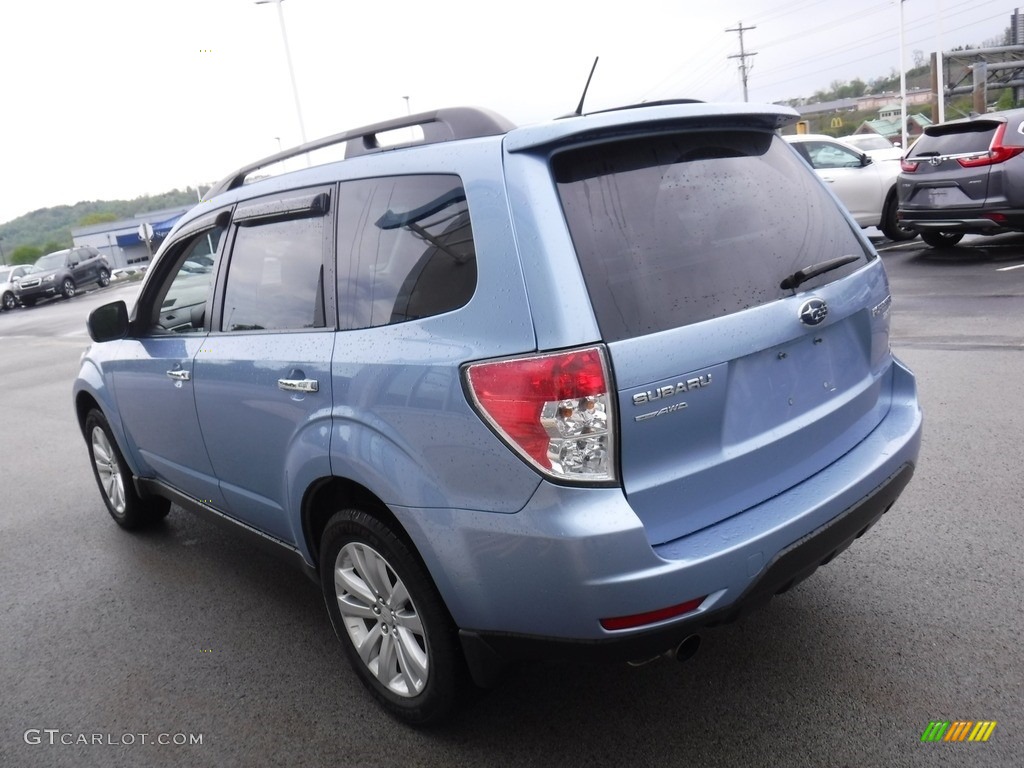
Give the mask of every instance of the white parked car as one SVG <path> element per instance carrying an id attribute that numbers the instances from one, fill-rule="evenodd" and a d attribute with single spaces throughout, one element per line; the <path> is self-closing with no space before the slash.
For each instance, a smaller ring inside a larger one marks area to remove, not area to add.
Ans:
<path id="1" fill-rule="evenodd" d="M 841 141 L 866 154 L 876 161 L 901 161 L 904 152 L 902 148 L 893 144 L 886 138 L 877 134 L 866 133 L 840 137 Z"/>
<path id="2" fill-rule="evenodd" d="M 2 265 L 0 269 L 0 310 L 14 310 L 19 304 L 14 288 L 14 281 L 37 270 L 33 265 Z"/>
<path id="3" fill-rule="evenodd" d="M 811 166 L 852 214 L 857 223 L 863 228 L 876 227 L 890 240 L 908 240 L 917 236 L 914 231 L 901 227 L 897 219 L 898 204 L 896 186 L 901 167 L 899 163 L 884 161 L 875 162 L 870 156 L 828 135 L 801 134 L 784 137 Z"/>

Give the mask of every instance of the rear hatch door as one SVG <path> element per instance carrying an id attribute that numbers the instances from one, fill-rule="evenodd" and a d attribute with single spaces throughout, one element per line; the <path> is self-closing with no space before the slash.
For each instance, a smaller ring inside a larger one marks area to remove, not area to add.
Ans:
<path id="1" fill-rule="evenodd" d="M 732 126 L 611 139 L 558 152 L 552 162 L 559 195 L 602 336 L 608 346 L 620 413 L 619 457 L 624 491 L 655 545 L 714 524 L 787 490 L 848 452 L 874 428 L 888 409 L 888 285 L 878 258 L 805 163 L 773 132 L 746 126 L 738 118 Z"/>
<path id="2" fill-rule="evenodd" d="M 928 127 L 907 154 L 899 186 L 900 208 L 908 212 L 930 211 L 938 213 L 960 209 L 971 209 L 984 205 L 989 194 L 990 176 L 993 165 L 986 160 L 997 132 L 1006 121 L 998 119 L 977 119 Z"/>

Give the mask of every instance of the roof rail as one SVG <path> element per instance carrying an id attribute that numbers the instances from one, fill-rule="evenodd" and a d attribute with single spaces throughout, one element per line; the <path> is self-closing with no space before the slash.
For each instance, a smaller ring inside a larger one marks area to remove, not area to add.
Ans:
<path id="1" fill-rule="evenodd" d="M 517 127 L 504 117 L 489 110 L 473 107 L 455 107 L 435 110 L 393 119 L 346 131 L 309 142 L 274 154 L 238 169 L 219 182 L 205 194 L 206 199 L 243 185 L 247 176 L 258 170 L 294 157 L 331 146 L 346 143 L 345 159 L 384 150 L 378 139 L 379 135 L 392 131 L 419 126 L 423 132 L 423 139 L 410 141 L 392 146 L 400 147 L 503 134 Z"/>

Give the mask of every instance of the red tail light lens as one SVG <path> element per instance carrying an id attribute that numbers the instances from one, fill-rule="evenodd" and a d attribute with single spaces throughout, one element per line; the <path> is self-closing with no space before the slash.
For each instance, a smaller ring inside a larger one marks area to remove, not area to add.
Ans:
<path id="1" fill-rule="evenodd" d="M 903 172 L 909 173 L 913 173 L 917 171 L 920 162 L 909 161 L 905 159 L 901 159 L 901 168 Z"/>
<path id="2" fill-rule="evenodd" d="M 961 166 L 966 168 L 987 166 L 1001 163 L 1024 152 L 1024 146 L 1004 146 L 1002 142 L 1006 128 L 1006 123 L 1001 123 L 996 130 L 989 151 L 976 157 L 961 158 L 957 161 Z"/>
<path id="3" fill-rule="evenodd" d="M 602 347 L 593 347 L 580 350 L 472 364 L 465 369 L 468 387 L 478 412 L 521 457 L 545 474 L 558 480 L 615 481 L 614 456 L 614 412 L 605 356 Z"/>

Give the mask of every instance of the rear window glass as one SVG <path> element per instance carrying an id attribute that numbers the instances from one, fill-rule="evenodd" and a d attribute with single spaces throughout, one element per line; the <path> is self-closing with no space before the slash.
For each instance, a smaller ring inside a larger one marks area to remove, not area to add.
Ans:
<path id="1" fill-rule="evenodd" d="M 851 254 L 858 257 L 854 262 L 801 284 L 802 292 L 843 277 L 865 264 L 869 256 L 846 218 L 803 160 L 775 134 L 749 131 L 715 131 L 640 138 L 566 150 L 553 158 L 553 170 L 561 201 L 601 331 L 607 342 L 633 337 L 733 313 L 793 295 L 779 286 L 783 279 L 802 268 Z"/>
<path id="2" fill-rule="evenodd" d="M 935 136 L 930 133 L 923 134 L 915 143 L 908 154 L 908 159 L 924 155 L 941 155 L 989 151 L 996 130 L 999 124 L 988 121 L 980 121 L 944 126 L 938 130 Z"/>

